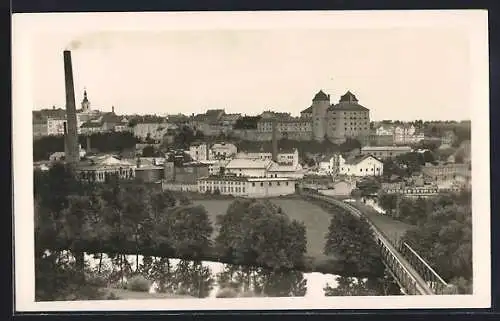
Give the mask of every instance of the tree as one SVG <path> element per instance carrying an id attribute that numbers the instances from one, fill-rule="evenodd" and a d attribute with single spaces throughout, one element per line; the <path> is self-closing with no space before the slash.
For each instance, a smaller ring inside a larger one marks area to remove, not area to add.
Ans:
<path id="1" fill-rule="evenodd" d="M 149 146 L 145 146 L 142 151 L 142 156 L 145 157 L 156 157 L 160 156 L 160 154 L 158 150 L 153 146 L 151 145 L 147 145 Z"/>
<path id="2" fill-rule="evenodd" d="M 435 210 L 428 213 L 426 218 L 421 218 L 421 222 L 419 227 L 408 231 L 402 239 L 406 242 L 421 256 L 446 280 L 456 280 L 462 278 L 469 282 L 472 278 L 472 233 L 471 208 L 470 203 L 467 203 L 467 192 L 461 195 L 457 195 L 453 197 L 447 196 L 443 196 L 439 199 L 430 201 L 428 207 Z M 463 291 L 468 287 L 458 284 L 459 291 Z"/>
<path id="3" fill-rule="evenodd" d="M 332 217 L 329 228 L 324 249 L 324 254 L 335 257 L 342 266 L 344 271 L 349 271 L 354 276 L 360 276 L 379 275 L 384 271 L 383 266 L 378 246 L 374 239 L 374 236 L 370 226 L 366 220 L 362 218 L 358 218 L 343 211 L 340 211 Z"/>
<path id="4" fill-rule="evenodd" d="M 280 213 L 278 207 L 268 201 L 246 200 L 235 200 L 228 208 L 226 214 L 217 218 L 217 224 L 219 228 L 219 233 L 216 239 L 216 245 L 222 256 L 231 258 L 235 264 L 245 264 L 262 266 L 273 270 L 288 269 L 302 265 L 306 248 L 305 226 L 301 223 L 290 220 L 286 214 Z"/>
<path id="5" fill-rule="evenodd" d="M 170 210 L 165 223 L 172 246 L 180 257 L 188 256 L 196 260 L 206 253 L 210 247 L 211 243 L 211 237 L 213 229 L 206 210 L 203 206 L 183 206 Z"/>
<path id="6" fill-rule="evenodd" d="M 370 296 L 379 295 L 376 290 L 369 288 L 367 282 L 358 278 L 351 277 L 347 277 L 339 276 L 337 279 L 338 287 L 332 287 L 328 285 L 324 288 L 325 296 Z"/>
<path id="7" fill-rule="evenodd" d="M 370 178 L 362 180 L 358 184 L 357 182 L 357 187 L 361 192 L 361 196 L 367 196 L 378 193 L 381 187 L 381 183 L 376 179 Z"/>

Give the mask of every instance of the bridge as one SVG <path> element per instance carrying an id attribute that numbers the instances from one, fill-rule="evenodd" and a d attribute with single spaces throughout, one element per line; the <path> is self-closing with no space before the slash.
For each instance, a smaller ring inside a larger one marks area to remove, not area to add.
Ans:
<path id="1" fill-rule="evenodd" d="M 375 239 L 380 247 L 383 262 L 387 269 L 398 284 L 405 295 L 428 295 L 451 294 L 453 291 L 453 287 L 447 284 L 429 264 L 414 250 L 407 243 L 400 241 L 392 241 L 367 217 L 359 209 L 352 205 L 334 198 L 311 192 L 302 191 L 301 195 L 314 199 L 326 202 L 335 206 L 342 208 L 352 215 L 365 218 L 373 230 Z"/>

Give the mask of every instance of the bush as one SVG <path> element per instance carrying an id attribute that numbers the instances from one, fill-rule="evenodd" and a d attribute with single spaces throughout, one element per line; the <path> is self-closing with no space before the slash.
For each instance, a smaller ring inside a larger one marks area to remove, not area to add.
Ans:
<path id="1" fill-rule="evenodd" d="M 263 296 L 252 291 L 246 291 L 242 293 L 238 296 L 241 297 L 261 297 Z"/>
<path id="2" fill-rule="evenodd" d="M 237 293 L 234 289 L 230 288 L 223 288 L 218 291 L 216 295 L 216 298 L 233 298 L 237 297 Z"/>
<path id="3" fill-rule="evenodd" d="M 151 282 L 142 276 L 133 276 L 128 282 L 127 285 L 127 289 L 132 291 L 141 292 L 148 292 L 150 288 L 151 284 Z"/>
<path id="4" fill-rule="evenodd" d="M 120 300 L 120 297 L 115 294 L 114 292 L 110 292 L 106 298 L 106 300 Z"/>

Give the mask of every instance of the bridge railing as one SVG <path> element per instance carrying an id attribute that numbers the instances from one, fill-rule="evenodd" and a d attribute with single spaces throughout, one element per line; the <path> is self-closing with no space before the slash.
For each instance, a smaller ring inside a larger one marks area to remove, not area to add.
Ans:
<path id="1" fill-rule="evenodd" d="M 365 218 L 372 229 L 375 237 L 381 249 L 381 254 L 385 263 L 394 275 L 400 285 L 404 290 L 406 294 L 410 295 L 433 294 L 431 293 L 426 293 L 425 289 L 420 288 L 417 281 L 404 265 L 398 258 L 397 250 L 397 245 L 386 236 L 367 218 Z M 326 201 L 335 204 L 358 217 L 364 217 L 359 209 L 351 205 L 344 202 L 333 199 L 326 196 L 307 192 L 302 195 L 309 197 Z"/>
<path id="2" fill-rule="evenodd" d="M 397 254 L 393 250 L 386 240 L 382 238 L 378 238 L 378 244 L 380 245 L 382 258 L 387 266 L 392 272 L 397 281 L 403 289 L 407 295 L 418 295 L 427 294 L 424 289 L 419 288 L 417 280 L 413 276 L 399 259 Z"/>
<path id="3" fill-rule="evenodd" d="M 405 242 L 399 242 L 398 250 L 426 282 L 435 294 L 443 294 L 448 285 L 428 263 L 414 250 Z"/>

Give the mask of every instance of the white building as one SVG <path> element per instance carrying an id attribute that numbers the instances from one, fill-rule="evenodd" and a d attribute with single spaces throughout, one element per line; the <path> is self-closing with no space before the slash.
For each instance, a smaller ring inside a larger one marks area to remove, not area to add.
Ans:
<path id="1" fill-rule="evenodd" d="M 285 178 L 244 177 L 226 176 L 222 177 L 212 176 L 210 177 L 202 178 L 198 179 L 198 189 L 199 193 L 212 193 L 216 191 L 223 195 L 232 195 L 242 197 L 253 197 L 257 198 L 268 197 L 275 197 L 289 195 L 295 193 L 295 179 Z"/>
<path id="2" fill-rule="evenodd" d="M 268 168 L 267 173 L 267 177 L 273 177 L 277 178 L 282 177 L 298 179 L 302 179 L 305 175 L 305 171 L 300 164 L 294 165 L 283 165 L 273 162 L 272 162 L 271 166 Z"/>
<path id="3" fill-rule="evenodd" d="M 266 177 L 269 169 L 273 163 L 271 160 L 249 159 L 233 159 L 226 165 L 225 170 L 226 174 L 232 174 L 236 176 L 251 177 Z"/>
<path id="4" fill-rule="evenodd" d="M 360 149 L 360 154 L 366 156 L 371 155 L 383 160 L 383 159 L 394 158 L 400 155 L 412 152 L 412 148 L 408 146 L 365 146 Z"/>
<path id="5" fill-rule="evenodd" d="M 142 140 L 144 140 L 148 137 L 154 140 L 161 141 L 169 129 L 176 129 L 178 126 L 164 122 L 160 123 L 143 123 L 139 122 L 133 126 L 133 130 L 134 136 Z"/>
<path id="6" fill-rule="evenodd" d="M 131 179 L 135 178 L 135 174 L 136 164 L 119 159 L 111 155 L 103 155 L 99 156 L 89 157 L 86 161 L 79 164 L 77 168 L 77 172 L 81 180 L 100 182 L 104 182 L 107 176 L 111 174 L 117 175 L 121 179 Z"/>
<path id="7" fill-rule="evenodd" d="M 235 156 L 237 152 L 237 148 L 234 144 L 221 142 L 223 143 L 218 143 L 214 144 L 210 147 L 209 156 L 209 160 L 226 159 L 231 158 Z"/>
<path id="8" fill-rule="evenodd" d="M 383 162 L 376 158 L 370 155 L 365 156 L 358 156 L 350 160 L 346 160 L 342 157 L 340 158 L 339 163 L 339 174 L 343 175 L 364 177 L 362 176 L 381 176 L 383 173 Z"/>
<path id="9" fill-rule="evenodd" d="M 376 131 L 375 130 L 377 136 L 384 136 L 393 135 L 394 131 L 394 128 L 391 126 L 381 126 L 377 128 Z"/>
<path id="10" fill-rule="evenodd" d="M 50 135 L 64 135 L 64 125 L 66 122 L 66 118 L 48 118 L 47 121 L 47 134 Z"/>
<path id="11" fill-rule="evenodd" d="M 421 133 L 418 133 L 413 125 L 407 126 L 409 125 L 404 125 L 402 126 L 398 126 L 394 129 L 394 133 L 393 138 L 395 144 L 410 144 L 417 143 L 420 141 L 424 140 L 424 133 L 420 132 Z"/>
<path id="12" fill-rule="evenodd" d="M 299 154 L 297 149 L 293 149 L 292 151 L 284 151 L 278 152 L 277 157 L 277 162 L 282 165 L 296 166 L 299 165 Z M 272 152 L 239 152 L 235 158 L 242 159 L 253 159 L 268 160 L 272 160 Z"/>
<path id="13" fill-rule="evenodd" d="M 191 156 L 192 160 L 201 161 L 207 161 L 209 158 L 209 149 L 207 144 L 203 143 L 199 144 L 194 144 L 190 146 L 189 151 L 186 152 Z"/>
<path id="14" fill-rule="evenodd" d="M 328 156 L 324 157 L 319 161 L 318 165 L 318 169 L 321 174 L 328 175 L 334 175 L 338 173 L 339 167 L 339 162 L 341 155 L 339 154 L 335 154 Z"/>
<path id="15" fill-rule="evenodd" d="M 209 175 L 217 175 L 221 173 L 221 168 L 225 168 L 226 166 L 229 162 L 229 160 L 207 160 L 205 161 L 200 161 L 200 163 L 209 165 L 208 166 L 209 171 Z"/>

